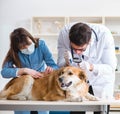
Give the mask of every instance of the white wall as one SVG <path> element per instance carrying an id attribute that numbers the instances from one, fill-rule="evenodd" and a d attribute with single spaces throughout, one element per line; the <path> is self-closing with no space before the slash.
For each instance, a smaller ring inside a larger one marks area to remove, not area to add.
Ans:
<path id="1" fill-rule="evenodd" d="M 30 25 L 30 20 L 32 16 L 83 16 L 81 15 L 90 16 L 104 16 L 102 15 L 109 16 L 120 16 L 120 10 L 119 3 L 120 5 L 120 0 L 0 0 L 0 69 L 6 53 L 9 47 L 9 35 L 11 31 L 17 27 L 21 26 L 26 28 L 29 29 Z M 4 79 L 1 79 L 1 75 L 0 78 L 0 90 L 6 82 L 8 80 Z"/>

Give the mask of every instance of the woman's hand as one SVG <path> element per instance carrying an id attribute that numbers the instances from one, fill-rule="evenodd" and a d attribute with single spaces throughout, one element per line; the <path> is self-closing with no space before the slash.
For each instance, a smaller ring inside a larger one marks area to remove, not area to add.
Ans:
<path id="1" fill-rule="evenodd" d="M 53 71 L 53 68 L 49 66 L 46 67 L 48 68 L 46 68 L 44 73 L 47 74 Z"/>
<path id="2" fill-rule="evenodd" d="M 43 74 L 35 70 L 28 68 L 20 68 L 18 72 L 18 76 L 19 75 L 27 74 L 30 75 L 34 78 L 38 78 L 43 77 Z"/>
<path id="3" fill-rule="evenodd" d="M 34 78 L 39 78 L 43 76 L 43 74 L 41 74 L 41 73 L 37 71 L 32 69 L 27 68 L 25 69 L 26 71 L 25 70 L 26 74 L 28 74 L 32 76 Z"/>

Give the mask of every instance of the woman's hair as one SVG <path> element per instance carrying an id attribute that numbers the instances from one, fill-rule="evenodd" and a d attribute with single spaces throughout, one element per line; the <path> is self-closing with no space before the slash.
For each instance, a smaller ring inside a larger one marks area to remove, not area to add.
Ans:
<path id="1" fill-rule="evenodd" d="M 92 31 L 90 27 L 86 24 L 82 23 L 78 23 L 74 25 L 73 25 L 70 30 L 69 32 L 69 36 L 70 42 L 71 42 L 79 46 L 81 46 L 87 43 L 89 43 L 89 42 L 91 38 Z"/>
<path id="2" fill-rule="evenodd" d="M 3 67 L 6 62 L 8 61 L 12 61 L 15 66 L 20 68 L 21 66 L 22 68 L 21 64 L 18 54 L 19 50 L 20 52 L 20 47 L 26 45 L 30 44 L 29 43 L 28 38 L 29 38 L 35 43 L 35 47 L 39 46 L 38 45 L 38 41 L 39 39 L 38 38 L 34 38 L 28 31 L 23 28 L 18 28 L 14 30 L 10 35 L 10 49 L 9 49 L 7 54 L 4 60 L 2 67 Z"/>

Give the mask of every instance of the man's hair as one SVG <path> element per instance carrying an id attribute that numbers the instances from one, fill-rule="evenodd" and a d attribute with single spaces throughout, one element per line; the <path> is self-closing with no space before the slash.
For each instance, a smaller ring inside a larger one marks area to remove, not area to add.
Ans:
<path id="1" fill-rule="evenodd" d="M 69 36 L 70 42 L 74 43 L 76 45 L 81 46 L 87 43 L 89 43 L 89 42 L 91 38 L 92 31 L 90 27 L 86 24 L 82 23 L 78 23 L 74 25 L 73 25 L 70 30 L 69 32 Z"/>

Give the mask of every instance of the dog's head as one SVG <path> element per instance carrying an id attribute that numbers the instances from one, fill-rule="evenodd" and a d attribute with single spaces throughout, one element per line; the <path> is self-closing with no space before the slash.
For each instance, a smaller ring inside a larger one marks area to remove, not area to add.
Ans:
<path id="1" fill-rule="evenodd" d="M 85 74 L 81 69 L 76 67 L 69 66 L 67 67 L 62 68 L 62 69 L 59 75 L 58 82 L 59 85 L 62 90 L 68 90 L 73 87 L 76 86 L 76 85 L 81 83 L 81 84 L 86 81 L 86 75 Z"/>

